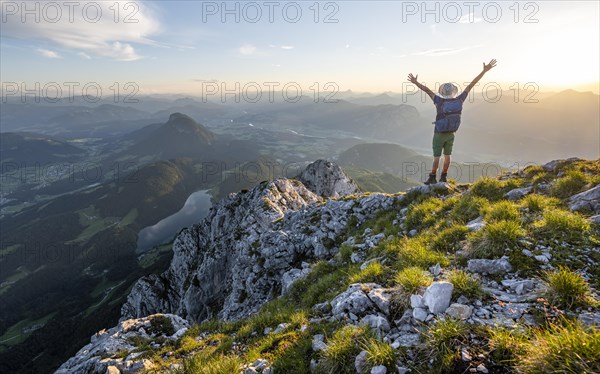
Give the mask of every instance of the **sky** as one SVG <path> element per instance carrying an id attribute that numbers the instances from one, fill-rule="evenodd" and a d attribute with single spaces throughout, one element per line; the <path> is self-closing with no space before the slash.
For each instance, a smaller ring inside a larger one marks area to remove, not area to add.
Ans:
<path id="1" fill-rule="evenodd" d="M 477 2 L 315 1 L 282 2 L 278 1 L 120 1 L 26 2 L 1 0 L 0 77 L 4 89 L 14 83 L 28 88 L 56 84 L 66 89 L 74 82 L 81 86 L 93 82 L 105 87 L 131 88 L 126 83 L 133 82 L 141 93 L 175 93 L 198 94 L 216 84 L 219 89 L 254 88 L 282 87 L 291 83 L 305 92 L 318 91 L 403 92 L 408 73 L 418 74 L 419 80 L 431 86 L 449 81 L 464 85 L 481 71 L 483 63 L 495 58 L 499 63 L 480 83 L 496 85 L 505 90 L 535 86 L 542 92 L 569 89 L 599 92 L 600 1 Z"/>

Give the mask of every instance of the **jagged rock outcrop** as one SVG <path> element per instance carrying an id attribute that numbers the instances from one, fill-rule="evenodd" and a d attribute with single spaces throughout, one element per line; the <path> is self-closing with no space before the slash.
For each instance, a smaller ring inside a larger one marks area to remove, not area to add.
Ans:
<path id="1" fill-rule="evenodd" d="M 324 160 L 317 160 L 306 167 L 298 176 L 299 180 L 308 188 L 316 194 L 323 197 L 332 197 L 334 198 L 342 196 L 349 195 L 359 192 L 359 189 L 352 179 L 347 176 L 337 164 Z"/>
<path id="2" fill-rule="evenodd" d="M 349 218 L 354 215 L 360 222 L 389 205 L 402 196 L 371 195 L 354 200 L 323 200 L 322 196 L 341 196 L 358 191 L 357 187 L 335 164 L 320 160 L 310 164 L 300 177 L 309 187 L 296 180 L 280 179 L 264 183 L 245 193 L 232 194 L 212 207 L 206 218 L 199 224 L 182 231 L 175 240 L 173 246 L 174 255 L 170 267 L 165 273 L 142 278 L 135 284 L 122 309 L 122 318 L 137 318 L 156 313 L 173 313 L 195 322 L 216 316 L 224 320 L 237 320 L 258 311 L 265 302 L 281 294 L 283 287 L 288 288 L 290 269 L 298 269 L 302 275 L 302 262 L 306 260 L 327 259 L 337 252 L 336 238 L 346 226 Z"/>
<path id="3" fill-rule="evenodd" d="M 150 369 L 154 366 L 151 361 L 140 358 L 141 352 L 135 352 L 134 339 L 142 339 L 163 338 L 164 342 L 175 341 L 183 335 L 189 328 L 189 323 L 181 317 L 169 314 L 155 315 L 143 318 L 121 321 L 117 326 L 107 330 L 101 330 L 92 337 L 90 343 L 80 349 L 78 353 L 63 364 L 55 373 L 60 374 L 130 372 L 136 372 L 146 369 Z M 118 353 L 122 354 L 122 358 L 110 358 Z"/>

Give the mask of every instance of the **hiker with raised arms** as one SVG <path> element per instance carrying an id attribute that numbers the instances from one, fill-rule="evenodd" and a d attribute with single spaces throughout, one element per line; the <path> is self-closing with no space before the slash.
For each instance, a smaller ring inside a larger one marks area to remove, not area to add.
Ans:
<path id="1" fill-rule="evenodd" d="M 447 174 L 451 159 L 451 155 L 456 132 L 460 126 L 462 107 L 463 103 L 467 97 L 470 90 L 474 87 L 487 71 L 491 70 L 496 64 L 496 60 L 492 59 L 488 64 L 483 63 L 483 69 L 465 89 L 460 95 L 456 96 L 458 89 L 453 83 L 445 83 L 440 86 L 438 91 L 439 95 L 434 94 L 428 87 L 418 82 L 418 75 L 414 76 L 412 73 L 408 75 L 408 80 L 429 95 L 436 107 L 437 112 L 434 130 L 433 142 L 433 154 L 434 158 L 433 163 L 432 170 L 425 184 L 427 185 L 437 183 L 436 177 L 442 150 L 444 155 L 444 163 L 440 179 L 440 182 L 447 182 Z"/>

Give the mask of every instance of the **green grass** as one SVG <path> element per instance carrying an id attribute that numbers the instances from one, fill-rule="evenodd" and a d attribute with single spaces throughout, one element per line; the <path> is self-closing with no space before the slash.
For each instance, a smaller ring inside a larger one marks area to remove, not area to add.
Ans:
<path id="1" fill-rule="evenodd" d="M 429 286 L 432 283 L 433 279 L 429 273 L 425 271 L 421 268 L 416 266 L 412 266 L 403 269 L 398 272 L 394 278 L 395 282 L 399 285 L 406 295 L 411 295 L 416 293 L 420 288 Z"/>
<path id="2" fill-rule="evenodd" d="M 455 299 L 462 295 L 468 298 L 473 299 L 481 297 L 483 293 L 479 280 L 469 273 L 462 270 L 452 270 L 448 275 L 448 281 L 453 284 L 454 288 L 453 294 Z"/>
<path id="3" fill-rule="evenodd" d="M 424 333 L 424 340 L 430 356 L 436 366 L 440 368 L 449 368 L 457 357 L 458 348 L 467 341 L 469 332 L 469 327 L 464 323 L 458 320 L 450 318 L 440 319 L 433 323 L 429 327 Z"/>
<path id="4" fill-rule="evenodd" d="M 522 180 L 514 179 L 510 179 L 502 181 L 487 177 L 482 177 L 471 186 L 470 191 L 473 195 L 485 198 L 491 201 L 496 201 L 501 200 L 504 196 L 504 194 L 512 189 L 517 188 L 522 184 Z"/>
<path id="5" fill-rule="evenodd" d="M 490 205 L 486 212 L 485 216 L 486 222 L 496 222 L 504 220 L 515 221 L 519 220 L 520 216 L 517 207 L 517 205 L 509 201 L 503 200 Z"/>
<path id="6" fill-rule="evenodd" d="M 395 350 L 388 344 L 380 341 L 374 338 L 368 338 L 365 343 L 362 344 L 362 348 L 367 352 L 366 360 L 367 360 L 368 367 L 372 367 L 382 365 L 386 366 L 388 372 L 394 372 L 397 358 L 397 354 Z"/>
<path id="7" fill-rule="evenodd" d="M 558 178 L 552 186 L 551 193 L 554 197 L 562 198 L 566 198 L 576 194 L 582 191 L 588 182 L 586 175 L 583 172 L 575 170 L 569 170 L 564 177 Z"/>
<path id="8" fill-rule="evenodd" d="M 520 329 L 516 329 L 510 330 L 504 327 L 490 327 L 486 330 L 489 337 L 490 356 L 499 363 L 511 366 L 515 363 L 517 357 L 524 354 L 529 338 L 525 332 Z"/>
<path id="9" fill-rule="evenodd" d="M 382 283 L 384 280 L 384 276 L 385 270 L 382 264 L 377 261 L 373 261 L 367 265 L 364 269 L 359 271 L 358 273 L 352 274 L 349 278 L 349 283 L 364 283 L 369 282 Z"/>
<path id="10" fill-rule="evenodd" d="M 586 280 L 579 274 L 565 267 L 560 267 L 555 271 L 545 273 L 547 283 L 549 288 L 548 295 L 549 301 L 553 304 L 561 307 L 568 308 L 585 305 L 588 303 L 590 296 L 590 287 Z"/>
<path id="11" fill-rule="evenodd" d="M 387 236 L 397 234 L 398 230 L 398 227 L 395 227 L 392 223 L 397 216 L 397 212 L 395 209 L 379 211 L 374 217 L 367 221 L 361 226 L 361 231 L 368 227 L 372 229 L 374 234 L 378 234 L 383 232 Z"/>
<path id="12" fill-rule="evenodd" d="M 296 328 L 303 324 L 307 323 L 307 312 L 299 308 L 284 298 L 278 298 L 266 303 L 258 313 L 245 320 L 238 329 L 237 338 L 242 340 L 246 340 L 252 337 L 253 333 L 262 333 L 266 327 L 274 328 L 281 323 L 291 323 L 288 329 Z"/>
<path id="13" fill-rule="evenodd" d="M 386 241 L 383 245 L 382 251 L 392 259 L 397 269 L 401 269 L 410 266 L 418 266 L 424 268 L 428 268 L 437 264 L 438 263 L 442 266 L 446 266 L 449 262 L 444 254 L 427 248 L 425 238 L 395 238 L 389 241 Z"/>
<path id="14" fill-rule="evenodd" d="M 501 257 L 505 252 L 505 248 L 514 249 L 518 247 L 520 239 L 525 236 L 525 232 L 521 227 L 519 223 L 514 221 L 500 221 L 487 224 L 481 230 L 470 235 L 471 257 L 494 258 Z"/>
<path id="15" fill-rule="evenodd" d="M 552 208 L 555 208 L 561 205 L 561 201 L 559 199 L 537 194 L 530 194 L 521 199 L 521 206 L 528 209 L 532 213 L 540 213 Z"/>
<path id="16" fill-rule="evenodd" d="M 458 223 L 466 224 L 470 221 L 475 219 L 482 215 L 489 204 L 488 200 L 478 196 L 468 195 L 459 199 L 454 206 L 450 212 L 450 218 L 454 221 Z"/>
<path id="17" fill-rule="evenodd" d="M 532 339 L 526 346 L 522 354 L 518 355 L 516 362 L 516 369 L 522 372 L 534 374 L 559 373 L 600 373 L 600 329 L 591 327 L 587 328 L 578 322 L 564 321 L 562 324 L 552 325 L 547 329 L 536 330 Z"/>
<path id="18" fill-rule="evenodd" d="M 589 239 L 590 229 L 590 223 L 583 217 L 578 214 L 558 209 L 553 209 L 543 213 L 543 219 L 535 223 L 534 226 L 539 237 L 543 239 L 552 239 L 563 240 L 575 244 L 583 243 Z"/>
<path id="19" fill-rule="evenodd" d="M 280 353 L 280 355 L 276 357 L 272 363 L 273 371 L 276 373 L 303 374 L 310 371 L 310 358 L 313 353 L 312 348 L 312 336 L 308 334 L 305 334 L 300 336 L 297 340 L 288 345 L 284 351 Z"/>
<path id="20" fill-rule="evenodd" d="M 354 374 L 356 371 L 354 366 L 355 358 L 361 351 L 359 343 L 364 339 L 368 332 L 367 327 L 358 327 L 351 325 L 346 325 L 335 332 L 333 336 L 326 341 L 327 347 L 321 354 L 320 371 L 325 373 L 338 374 Z"/>
<path id="21" fill-rule="evenodd" d="M 431 249 L 436 251 L 454 253 L 458 250 L 462 249 L 461 242 L 465 240 L 469 231 L 465 226 L 461 225 L 456 225 L 443 229 L 433 236 L 430 242 Z"/>
<path id="22" fill-rule="evenodd" d="M 443 203 L 440 199 L 431 197 L 421 202 L 410 205 L 407 212 L 405 223 L 408 230 L 416 229 L 419 231 L 432 226 L 438 221 L 438 216 L 443 207 Z"/>
<path id="23" fill-rule="evenodd" d="M 236 373 L 240 371 L 243 363 L 241 359 L 234 355 L 213 355 L 208 352 L 203 351 L 183 361 L 183 368 L 179 373 L 188 374 L 227 374 Z"/>
<path id="24" fill-rule="evenodd" d="M 358 272 L 359 266 L 355 264 L 348 264 L 344 266 L 333 266 L 324 261 L 320 261 L 313 266 L 311 271 L 307 277 L 296 281 L 292 286 L 288 294 L 288 298 L 293 306 L 305 308 L 309 308 L 318 303 L 330 300 L 340 292 L 344 290 L 349 284 L 348 280 L 349 276 Z"/>

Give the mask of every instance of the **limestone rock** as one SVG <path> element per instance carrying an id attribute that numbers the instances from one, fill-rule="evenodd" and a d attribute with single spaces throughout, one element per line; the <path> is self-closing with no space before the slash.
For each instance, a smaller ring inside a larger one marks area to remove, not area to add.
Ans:
<path id="1" fill-rule="evenodd" d="M 600 184 L 588 190 L 575 195 L 569 198 L 568 202 L 570 211 L 589 211 L 595 214 L 600 213 Z"/>
<path id="2" fill-rule="evenodd" d="M 154 366 L 150 360 L 137 360 L 130 354 L 126 360 L 114 356 L 122 352 L 130 352 L 136 349 L 131 339 L 135 337 L 146 339 L 161 336 L 165 338 L 165 342 L 176 340 L 184 334 L 190 326 L 188 322 L 179 316 L 170 314 L 159 314 L 138 319 L 122 320 L 118 325 L 108 330 L 103 330 L 92 336 L 91 342 L 79 350 L 76 354 L 57 369 L 56 374 L 86 374 L 90 372 L 96 372 L 101 373 L 114 371 L 129 372 L 136 372 L 145 369 L 150 369 Z"/>
<path id="3" fill-rule="evenodd" d="M 357 374 L 361 374 L 363 373 L 367 363 L 367 358 L 368 352 L 363 350 L 356 356 L 355 361 L 355 369 Z"/>
<path id="4" fill-rule="evenodd" d="M 470 306 L 462 304 L 456 303 L 454 303 L 448 307 L 445 312 L 448 316 L 458 319 L 462 320 L 466 320 L 467 319 L 471 316 L 473 308 Z"/>
<path id="5" fill-rule="evenodd" d="M 506 257 L 501 257 L 503 258 L 493 260 L 485 259 L 473 259 L 468 261 L 468 271 L 475 273 L 488 274 L 499 274 L 512 271 L 512 267 Z"/>
<path id="6" fill-rule="evenodd" d="M 339 197 L 353 194 L 359 191 L 359 189 L 352 179 L 347 176 L 337 164 L 324 160 L 317 160 L 309 165 L 306 169 L 301 172 L 298 177 L 303 184 L 316 194 L 323 197 Z"/>
<path id="7" fill-rule="evenodd" d="M 426 290 L 423 296 L 423 303 L 428 307 L 430 312 L 434 314 L 438 314 L 442 313 L 447 309 L 450 304 L 453 288 L 452 283 L 443 281 L 433 282 Z"/>

